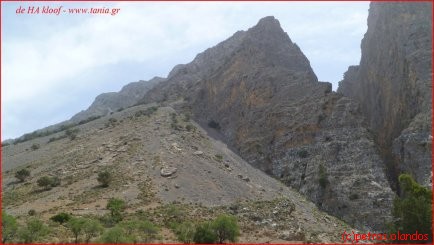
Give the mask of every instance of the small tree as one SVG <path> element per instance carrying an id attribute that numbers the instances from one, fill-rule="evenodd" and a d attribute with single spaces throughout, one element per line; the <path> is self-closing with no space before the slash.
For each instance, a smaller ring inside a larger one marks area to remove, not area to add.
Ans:
<path id="1" fill-rule="evenodd" d="M 26 224 L 26 226 L 19 231 L 19 236 L 22 242 L 27 243 L 33 243 L 44 237 L 49 234 L 50 230 L 49 229 L 41 220 L 34 218 L 29 220 Z"/>
<path id="2" fill-rule="evenodd" d="M 225 240 L 229 240 L 231 242 L 236 242 L 237 238 L 240 234 L 239 229 L 236 218 L 234 216 L 228 215 L 221 215 L 212 223 L 212 227 L 216 234 L 218 239 L 219 243 L 223 243 Z"/>
<path id="3" fill-rule="evenodd" d="M 15 173 L 15 177 L 19 180 L 21 181 L 19 182 L 24 182 L 30 175 L 30 171 L 26 169 L 22 169 L 20 170 Z"/>
<path id="4" fill-rule="evenodd" d="M 101 224 L 96 220 L 90 219 L 86 219 L 83 225 L 83 232 L 85 236 L 85 243 L 89 243 L 92 238 L 97 236 L 101 234 L 103 231 L 104 230 Z"/>
<path id="5" fill-rule="evenodd" d="M 112 175 L 109 171 L 105 170 L 105 171 L 99 173 L 97 179 L 99 183 L 100 183 L 102 187 L 108 187 L 110 183 L 112 180 Z"/>
<path id="6" fill-rule="evenodd" d="M 47 176 L 42 176 L 44 177 L 39 178 L 37 181 L 38 186 L 42 187 L 46 190 L 52 189 L 51 188 L 52 180 L 51 178 Z"/>
<path id="7" fill-rule="evenodd" d="M 432 241 L 432 191 L 427 188 L 422 186 L 415 182 L 411 176 L 407 174 L 401 174 L 399 177 L 399 183 L 401 190 L 401 195 L 397 198 L 394 201 L 392 213 L 394 217 L 394 221 L 391 225 L 391 232 L 395 233 L 399 230 L 401 233 L 414 234 L 416 231 L 420 234 L 429 234 L 429 240 Z M 406 239 L 405 243 L 412 242 L 407 240 Z M 411 241 L 413 242 L 420 243 L 420 241 Z"/>
<path id="8" fill-rule="evenodd" d="M 200 224 L 198 227 L 197 227 L 193 237 L 193 241 L 196 243 L 203 244 L 209 244 L 216 243 L 218 240 L 218 238 L 216 234 L 213 229 L 212 224 L 208 222 Z"/>
<path id="9" fill-rule="evenodd" d="M 72 218 L 68 221 L 67 226 L 71 231 L 73 233 L 75 240 L 76 245 L 78 242 L 78 238 L 83 229 L 84 225 L 86 221 L 84 218 Z"/>
<path id="10" fill-rule="evenodd" d="M 14 216 L 9 215 L 4 211 L 2 211 L 2 244 L 8 243 L 12 241 L 15 237 L 17 233 L 18 229 L 18 225 L 16 220 Z"/>
<path id="11" fill-rule="evenodd" d="M 122 199 L 112 198 L 108 201 L 106 208 L 109 210 L 110 210 L 111 218 L 116 222 L 120 222 L 118 221 L 122 220 L 122 214 L 123 212 L 126 208 L 126 204 Z"/>

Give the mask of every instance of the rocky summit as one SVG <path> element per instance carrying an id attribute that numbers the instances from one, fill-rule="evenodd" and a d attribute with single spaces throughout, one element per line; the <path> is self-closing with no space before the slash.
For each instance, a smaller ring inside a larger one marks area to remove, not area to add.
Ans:
<path id="1" fill-rule="evenodd" d="M 189 63 L 175 66 L 166 78 L 160 78 L 128 84 L 117 93 L 108 93 L 98 96 L 90 107 L 64 123 L 21 138 L 2 148 L 3 186 L 3 206 L 7 212 L 24 219 L 30 207 L 47 219 L 60 211 L 81 215 L 108 215 L 108 210 L 103 208 L 113 196 L 127 201 L 129 215 L 146 214 L 149 219 L 164 228 L 159 242 L 174 242 L 176 231 L 169 221 L 179 214 L 171 204 L 189 214 L 184 219 L 205 221 L 225 212 L 235 215 L 241 224 L 241 242 L 340 242 L 341 232 L 355 228 L 365 231 L 387 231 L 387 224 L 391 221 L 393 201 L 399 191 L 396 185 L 398 173 L 408 172 L 421 184 L 431 187 L 431 82 L 431 3 L 385 3 L 375 2 L 370 5 L 367 32 L 361 44 L 362 57 L 359 65 L 349 67 L 336 93 L 329 82 L 319 81 L 303 52 L 281 27 L 279 21 L 271 16 L 263 18 L 249 30 L 237 32 L 226 40 L 200 53 Z M 55 189 L 39 190 L 36 179 L 46 175 L 63 180 Z M 97 185 L 98 172 L 109 170 L 115 173 L 113 183 L 105 189 Z M 27 183 L 13 181 L 17 169 L 30 169 L 32 173 Z M 55 242 L 71 242 L 71 237 L 65 236 Z"/>

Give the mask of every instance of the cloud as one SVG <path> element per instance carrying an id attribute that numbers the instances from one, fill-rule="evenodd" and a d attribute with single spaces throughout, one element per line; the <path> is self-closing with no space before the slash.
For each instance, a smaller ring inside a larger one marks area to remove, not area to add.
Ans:
<path id="1" fill-rule="evenodd" d="M 97 94 L 117 89 L 131 81 L 127 79 L 148 79 L 154 75 L 166 75 L 174 65 L 191 61 L 197 53 L 222 41 L 238 30 L 246 29 L 252 26 L 261 18 L 268 15 L 276 16 L 293 41 L 298 43 L 310 61 L 319 78 L 323 80 L 335 80 L 343 73 L 345 66 L 358 63 L 360 40 L 366 29 L 367 3 L 321 3 L 317 2 L 235 3 L 212 2 L 200 3 L 185 2 L 179 3 L 168 2 L 86 3 L 67 3 L 51 2 L 43 5 L 71 7 L 113 7 L 120 8 L 120 12 L 115 16 L 105 15 L 64 15 L 55 17 L 49 16 L 21 16 L 12 14 L 17 4 L 8 6 L 2 3 L 2 12 L 6 12 L 2 24 L 4 28 L 2 48 L 2 104 L 3 130 L 2 138 L 14 137 L 52 122 L 54 118 L 59 119 L 59 115 L 72 115 L 77 112 L 77 104 L 74 100 L 84 101 L 80 105 L 83 110 Z M 337 67 L 328 67 L 336 73 L 324 72 L 325 79 L 321 73 L 323 69 L 315 64 L 324 64 L 328 58 L 330 64 L 336 63 Z M 28 120 L 25 114 L 32 114 L 38 120 L 33 120 L 31 125 L 24 125 Z M 41 116 L 26 112 L 37 109 Z M 125 67 L 125 72 L 112 67 Z M 121 82 L 118 77 L 126 77 Z M 144 77 L 137 77 L 141 72 Z"/>

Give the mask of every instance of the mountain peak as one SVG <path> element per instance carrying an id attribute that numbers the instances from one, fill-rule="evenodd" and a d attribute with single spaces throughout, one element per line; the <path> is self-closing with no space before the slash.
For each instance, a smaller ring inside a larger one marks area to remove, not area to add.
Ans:
<path id="1" fill-rule="evenodd" d="M 259 26 L 274 27 L 272 26 L 280 28 L 280 22 L 273 16 L 266 16 L 259 20 L 258 24 L 256 25 L 257 27 Z"/>

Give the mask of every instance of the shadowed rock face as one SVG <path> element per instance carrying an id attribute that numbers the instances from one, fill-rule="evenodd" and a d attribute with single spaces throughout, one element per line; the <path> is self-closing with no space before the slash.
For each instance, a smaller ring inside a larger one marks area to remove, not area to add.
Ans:
<path id="1" fill-rule="evenodd" d="M 175 66 L 166 81 L 160 83 L 148 92 L 142 102 L 185 99 L 183 107 L 189 109 L 196 120 L 204 124 L 214 121 L 222 138 L 245 159 L 252 165 L 282 180 L 288 185 L 300 191 L 325 210 L 359 227 L 368 227 L 372 229 L 384 229 L 384 223 L 390 216 L 393 194 L 383 172 L 380 156 L 376 150 L 372 135 L 366 129 L 357 103 L 332 91 L 330 83 L 318 81 L 307 59 L 298 47 L 281 28 L 279 22 L 273 17 L 267 17 L 260 20 L 258 24 L 246 31 L 235 33 L 231 38 L 200 54 L 190 64 Z"/>
<path id="2" fill-rule="evenodd" d="M 386 161 L 394 161 L 398 172 L 410 172 L 419 183 L 430 186 L 431 174 L 431 102 L 432 80 L 431 76 L 432 32 L 431 3 L 381 3 L 371 3 L 368 21 L 368 30 L 361 44 L 362 54 L 360 66 L 351 66 L 340 83 L 338 91 L 360 102 L 362 111 L 376 135 L 376 139 L 385 154 Z"/>

